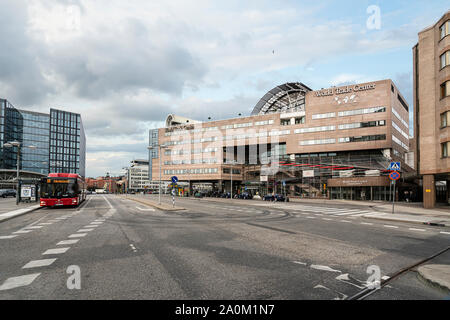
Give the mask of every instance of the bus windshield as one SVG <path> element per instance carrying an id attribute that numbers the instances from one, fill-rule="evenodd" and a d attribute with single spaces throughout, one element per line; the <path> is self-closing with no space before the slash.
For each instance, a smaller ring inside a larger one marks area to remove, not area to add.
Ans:
<path id="1" fill-rule="evenodd" d="M 79 192 L 79 188 L 76 179 L 43 179 L 41 186 L 41 198 L 69 198 L 76 197 Z"/>

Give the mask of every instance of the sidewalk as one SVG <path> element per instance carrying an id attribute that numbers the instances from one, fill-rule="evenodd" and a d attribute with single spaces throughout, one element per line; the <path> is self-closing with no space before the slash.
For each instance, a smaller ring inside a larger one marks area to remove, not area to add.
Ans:
<path id="1" fill-rule="evenodd" d="M 418 272 L 420 276 L 426 281 L 438 286 L 449 291 L 450 291 L 450 265 L 446 265 L 428 264 L 430 265 L 425 265 L 418 268 Z"/>
<path id="2" fill-rule="evenodd" d="M 171 203 L 171 197 L 170 200 L 170 204 L 166 202 L 167 198 L 162 196 L 161 200 L 161 204 L 158 204 L 158 200 L 155 201 L 152 199 L 147 195 L 132 195 L 128 194 L 124 196 L 121 196 L 122 198 L 138 202 L 155 208 L 160 210 L 167 211 L 176 211 L 185 210 L 185 208 L 175 206 L 174 208 Z"/>
<path id="3" fill-rule="evenodd" d="M 317 203 L 329 205 L 339 204 L 342 205 L 351 205 L 365 207 L 379 213 L 379 214 L 372 213 L 364 216 L 366 218 L 391 221 L 406 222 L 429 225 L 433 226 L 450 227 L 450 207 L 440 207 L 433 209 L 424 209 L 421 203 L 395 203 L 394 208 L 394 215 L 392 212 L 392 202 L 376 201 L 361 201 L 339 200 L 317 199 L 291 199 L 291 202 L 296 203 L 307 203 L 312 204 Z"/>
<path id="4" fill-rule="evenodd" d="M 13 218 L 16 217 L 32 212 L 41 208 L 39 204 L 32 203 L 34 204 L 21 204 L 17 207 L 14 203 L 14 207 L 6 208 L 2 207 L 1 209 L 0 218 L 0 222 L 3 222 Z M 9 211 L 6 210 L 11 210 Z"/>

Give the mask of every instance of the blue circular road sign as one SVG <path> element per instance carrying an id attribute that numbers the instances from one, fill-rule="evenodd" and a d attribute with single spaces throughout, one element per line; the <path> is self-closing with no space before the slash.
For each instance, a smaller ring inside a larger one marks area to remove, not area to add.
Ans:
<path id="1" fill-rule="evenodd" d="M 171 179 L 173 183 L 177 183 L 178 182 L 178 178 L 175 176 L 174 175 Z"/>
<path id="2" fill-rule="evenodd" d="M 389 176 L 391 180 L 395 181 L 399 179 L 400 178 L 400 174 L 396 171 L 394 171 L 390 173 Z"/>

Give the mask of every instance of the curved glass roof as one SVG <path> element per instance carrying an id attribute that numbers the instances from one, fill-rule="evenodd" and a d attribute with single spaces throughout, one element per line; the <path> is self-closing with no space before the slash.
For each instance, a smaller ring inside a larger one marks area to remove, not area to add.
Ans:
<path id="1" fill-rule="evenodd" d="M 313 91 L 303 83 L 297 82 L 295 83 L 288 83 L 278 86 L 271 90 L 257 103 L 252 112 L 251 115 L 267 114 L 274 113 L 281 113 L 301 111 L 305 111 L 305 96 L 307 91 Z"/>

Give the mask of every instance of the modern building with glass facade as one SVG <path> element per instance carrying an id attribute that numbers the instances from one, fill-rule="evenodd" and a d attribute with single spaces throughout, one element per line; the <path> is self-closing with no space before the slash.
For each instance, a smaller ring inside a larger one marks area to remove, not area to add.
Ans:
<path id="1" fill-rule="evenodd" d="M 52 109 L 49 114 L 17 109 L 8 100 L 0 99 L 0 169 L 11 170 L 17 170 L 17 147 L 5 147 L 4 144 L 9 142 L 18 141 L 21 145 L 19 166 L 21 171 L 46 175 L 50 172 L 78 173 L 84 177 L 85 171 L 85 159 L 86 139 L 80 115 L 64 111 Z"/>
<path id="2" fill-rule="evenodd" d="M 82 115 L 54 109 L 50 109 L 50 151 L 49 155 L 50 159 L 50 164 L 49 168 L 50 172 L 61 173 L 77 173 L 85 177 L 86 145 L 86 139 L 82 121 L 80 116 Z"/>
<path id="3" fill-rule="evenodd" d="M 425 29 L 418 34 L 418 42 L 413 49 L 414 73 L 414 99 L 416 131 L 417 145 L 418 172 L 423 178 L 423 195 L 425 208 L 435 208 L 436 202 L 449 203 L 450 195 L 450 93 L 450 11 L 448 11 L 433 25 Z"/>
<path id="4" fill-rule="evenodd" d="M 233 180 L 233 192 L 251 191 L 262 194 L 275 192 L 304 197 L 325 197 L 339 199 L 389 200 L 391 196 L 387 169 L 391 161 L 401 162 L 403 178 L 398 184 L 397 199 L 405 197 L 413 198 L 417 192 L 407 179 L 414 176 L 414 152 L 410 148 L 409 125 L 409 106 L 391 79 L 367 83 L 336 87 L 314 91 L 302 83 L 287 83 L 270 90 L 255 106 L 250 116 L 223 120 L 202 122 L 174 115 L 167 116 L 166 127 L 150 131 L 150 146 L 160 145 L 164 147 L 160 155 L 151 152 L 150 174 L 154 181 L 159 175 L 159 156 L 162 157 L 162 180 L 169 181 L 172 176 L 177 176 L 181 182 L 189 182 L 190 190 L 197 184 L 210 184 L 211 190 L 229 191 Z"/>

